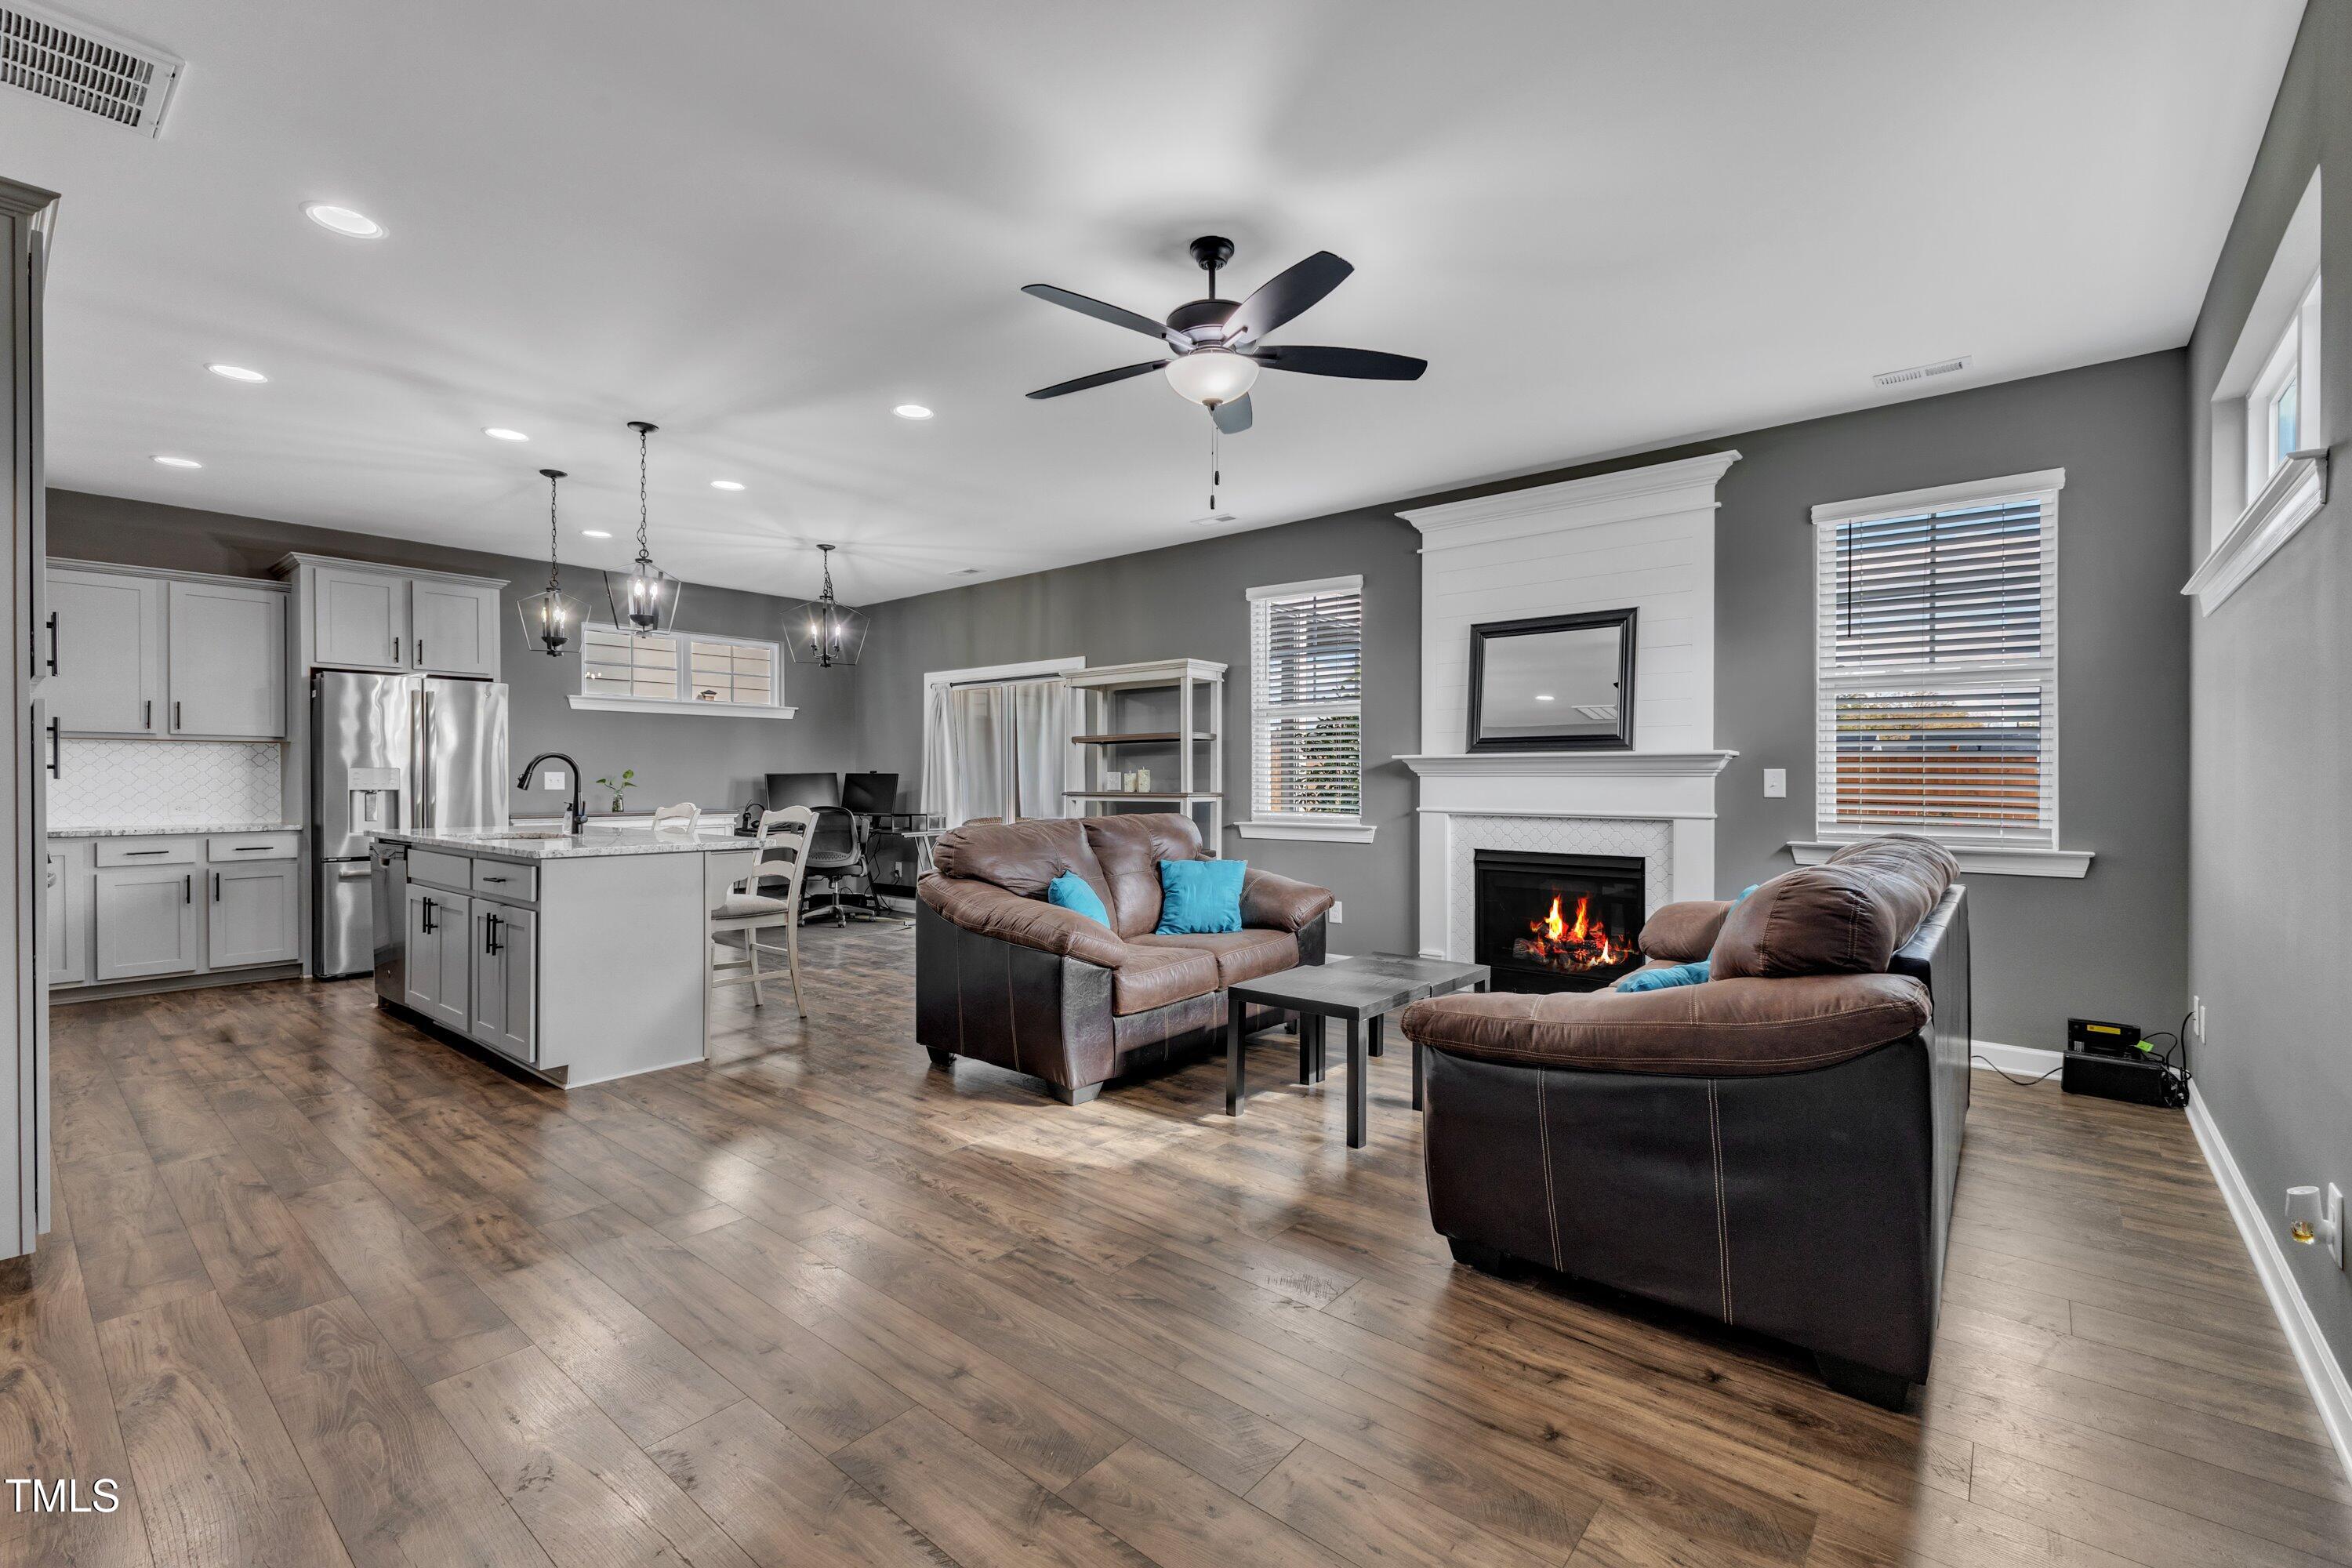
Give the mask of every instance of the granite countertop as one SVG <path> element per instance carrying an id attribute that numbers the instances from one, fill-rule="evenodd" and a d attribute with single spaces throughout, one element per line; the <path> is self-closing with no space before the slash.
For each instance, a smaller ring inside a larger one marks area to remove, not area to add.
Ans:
<path id="1" fill-rule="evenodd" d="M 592 826 L 580 835 L 553 837 L 517 837 L 520 834 L 552 831 L 547 828 L 457 832 L 381 831 L 371 836 L 378 840 L 462 853 L 490 854 L 505 858 L 532 860 L 675 853 L 702 853 L 753 847 L 753 839 L 735 837 L 730 828 L 702 827 L 691 836 L 675 829 L 656 834 L 649 828 L 609 828 Z"/>
<path id="2" fill-rule="evenodd" d="M 195 821 L 120 826 L 47 826 L 46 836 L 54 838 L 175 837 L 258 832 L 298 832 L 300 825 L 288 822 L 225 822 Z"/>

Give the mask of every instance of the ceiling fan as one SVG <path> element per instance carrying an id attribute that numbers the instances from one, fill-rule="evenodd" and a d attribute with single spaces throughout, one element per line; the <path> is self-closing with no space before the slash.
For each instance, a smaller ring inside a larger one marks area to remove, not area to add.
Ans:
<path id="1" fill-rule="evenodd" d="M 1191 256 L 1209 275 L 1209 297 L 1181 305 L 1162 321 L 1053 286 L 1031 283 L 1022 290 L 1029 295 L 1160 340 L 1174 352 L 1171 356 L 1087 375 L 1030 392 L 1029 398 L 1045 399 L 1097 387 L 1162 369 L 1178 394 L 1209 409 L 1219 431 L 1236 435 L 1253 425 L 1249 392 L 1263 368 L 1345 378 L 1415 381 L 1427 367 L 1422 359 L 1374 351 L 1335 347 L 1265 345 L 1263 339 L 1322 300 L 1354 270 L 1350 264 L 1328 251 L 1319 251 L 1273 278 L 1239 304 L 1215 298 L 1217 272 L 1234 254 L 1231 239 L 1206 235 L 1191 242 Z"/>

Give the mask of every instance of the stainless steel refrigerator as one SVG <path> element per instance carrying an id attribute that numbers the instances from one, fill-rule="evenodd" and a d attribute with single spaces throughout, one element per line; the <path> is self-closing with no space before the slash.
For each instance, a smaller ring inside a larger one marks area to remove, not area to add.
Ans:
<path id="1" fill-rule="evenodd" d="M 312 908 L 314 971 L 321 979 L 364 973 L 375 967 L 370 832 L 376 830 L 467 831 L 509 825 L 508 688 L 502 683 L 446 678 L 323 670 L 313 673 L 311 693 Z"/>

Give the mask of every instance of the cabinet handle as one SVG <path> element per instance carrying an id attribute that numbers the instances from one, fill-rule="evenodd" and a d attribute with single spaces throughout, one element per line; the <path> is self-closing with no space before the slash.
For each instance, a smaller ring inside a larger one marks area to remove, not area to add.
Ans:
<path id="1" fill-rule="evenodd" d="M 172 706 L 172 721 L 173 730 L 178 731 L 182 727 L 182 702 L 178 700 L 173 700 Z"/>
<path id="2" fill-rule="evenodd" d="M 221 873 L 215 871 L 212 874 L 213 889 L 213 901 L 216 903 L 220 902 L 222 895 L 222 879 Z"/>
<path id="3" fill-rule="evenodd" d="M 47 616 L 47 627 L 48 642 L 48 653 L 47 662 L 47 672 L 52 675 L 58 673 L 58 615 L 53 611 Z"/>
<path id="4" fill-rule="evenodd" d="M 395 636 L 392 640 L 392 662 L 397 665 L 401 663 L 401 638 Z"/>
<path id="5" fill-rule="evenodd" d="M 193 873 L 184 874 L 184 904 L 193 904 Z"/>
<path id="6" fill-rule="evenodd" d="M 161 856 L 168 854 L 168 849 L 152 849 L 130 850 L 122 852 L 126 858 L 136 857 Z"/>
<path id="7" fill-rule="evenodd" d="M 257 845 L 256 846 L 243 846 L 234 847 L 234 852 L 241 853 L 249 852 L 266 852 L 273 847 L 267 845 Z"/>
<path id="8" fill-rule="evenodd" d="M 425 663 L 425 644 L 421 637 L 415 640 L 414 647 L 414 658 L 416 664 L 421 668 Z"/>
<path id="9" fill-rule="evenodd" d="M 493 913 L 485 916 L 485 954 L 495 955 L 502 950 L 498 938 L 498 929 L 501 922 L 499 918 Z"/>
<path id="10" fill-rule="evenodd" d="M 152 713 L 153 702 L 152 699 L 144 700 L 142 710 L 142 729 L 152 731 Z"/>
<path id="11" fill-rule="evenodd" d="M 51 753 L 47 768 L 53 778 L 61 778 L 61 720 L 53 717 L 47 723 Z"/>
<path id="12" fill-rule="evenodd" d="M 433 917 L 436 907 L 436 900 L 426 898 L 420 900 L 423 920 L 421 929 L 424 933 L 431 933 L 437 929 Z"/>

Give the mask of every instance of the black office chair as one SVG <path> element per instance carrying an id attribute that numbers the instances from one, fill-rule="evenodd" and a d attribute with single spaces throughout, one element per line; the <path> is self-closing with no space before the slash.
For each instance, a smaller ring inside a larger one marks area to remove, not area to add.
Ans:
<path id="1" fill-rule="evenodd" d="M 876 902 L 872 877 L 866 855 L 863 824 L 856 815 L 838 805 L 815 806 L 815 819 L 805 860 L 806 873 L 826 880 L 830 910 L 835 926 L 845 926 L 850 912 L 844 900 L 844 883 L 863 882 L 868 906 Z M 803 921 L 827 911 L 823 908 L 803 915 Z M 860 918 L 872 918 L 869 910 L 860 910 Z"/>

